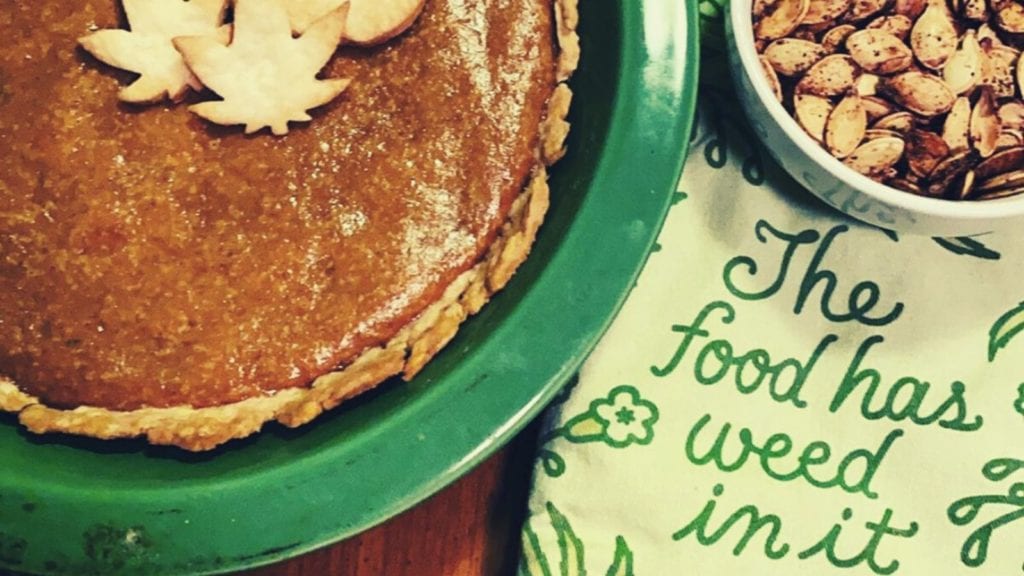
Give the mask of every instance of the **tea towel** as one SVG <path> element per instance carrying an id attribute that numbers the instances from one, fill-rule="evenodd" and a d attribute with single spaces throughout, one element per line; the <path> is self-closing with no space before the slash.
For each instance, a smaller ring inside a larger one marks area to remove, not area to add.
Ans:
<path id="1" fill-rule="evenodd" d="M 686 167 L 665 227 L 625 308 L 568 391 L 551 407 L 539 450 L 520 567 L 522 575 L 867 575 L 1007 575 L 1024 573 L 1024 253 L 1024 233 L 941 239 L 901 235 L 860 224 L 829 209 L 785 175 L 754 139 L 732 99 L 722 52 L 714 42 L 705 42 L 699 108 Z M 705 34 L 717 34 L 721 7 L 704 3 Z"/>

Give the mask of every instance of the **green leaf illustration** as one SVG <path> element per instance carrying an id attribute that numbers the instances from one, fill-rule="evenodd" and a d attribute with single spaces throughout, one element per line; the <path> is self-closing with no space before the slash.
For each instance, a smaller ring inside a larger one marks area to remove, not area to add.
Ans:
<path id="1" fill-rule="evenodd" d="M 584 561 L 584 546 L 582 541 L 577 537 L 568 519 L 549 501 L 546 507 L 556 534 L 559 547 L 561 552 L 560 571 L 560 576 L 586 576 Z"/>
<path id="2" fill-rule="evenodd" d="M 542 549 L 537 535 L 527 522 L 524 528 L 523 533 L 523 558 L 520 564 L 520 573 L 524 576 L 552 576 L 548 561 Z"/>
<path id="3" fill-rule="evenodd" d="M 984 494 L 962 498 L 952 503 L 947 510 L 947 517 L 951 523 L 957 526 L 966 526 L 974 524 L 981 512 L 995 508 L 1000 510 L 999 515 L 980 525 L 967 537 L 961 547 L 961 563 L 973 568 L 983 565 L 987 561 L 990 544 L 999 529 L 1024 520 L 1024 482 L 1015 482 L 1007 489 L 1006 494 Z M 1015 458 L 998 458 L 985 463 L 982 472 L 986 479 L 993 482 L 1001 482 L 1024 469 L 1024 462 Z"/>
<path id="4" fill-rule="evenodd" d="M 979 241 L 969 237 L 959 237 L 957 238 L 934 238 L 935 242 L 945 249 L 955 254 L 960 255 L 973 257 L 986 260 L 1000 260 L 1001 254 L 989 248 Z"/>
<path id="5" fill-rule="evenodd" d="M 895 242 L 899 242 L 899 236 L 897 232 L 888 229 L 878 228 L 878 232 L 879 231 Z"/>
<path id="6" fill-rule="evenodd" d="M 586 576 L 584 557 L 584 543 L 578 538 L 569 521 L 552 502 L 547 502 L 546 508 L 557 539 L 560 555 L 559 576 Z M 539 539 L 528 519 L 523 529 L 522 539 L 523 549 L 519 570 L 519 576 L 554 576 L 547 558 L 544 553 Z M 623 536 L 616 536 L 616 544 L 613 561 L 605 576 L 634 576 L 633 561 L 633 553 Z"/>
<path id="7" fill-rule="evenodd" d="M 607 576 L 634 576 L 633 565 L 633 554 L 622 536 L 618 536 L 616 540 L 616 547 L 614 560 L 612 565 L 607 572 Z"/>
<path id="8" fill-rule="evenodd" d="M 1024 301 L 1016 307 L 1005 314 L 997 320 L 990 330 L 989 335 L 989 339 L 988 354 L 990 363 L 994 360 L 999 350 L 1004 348 L 1022 331 L 1024 331 Z"/>

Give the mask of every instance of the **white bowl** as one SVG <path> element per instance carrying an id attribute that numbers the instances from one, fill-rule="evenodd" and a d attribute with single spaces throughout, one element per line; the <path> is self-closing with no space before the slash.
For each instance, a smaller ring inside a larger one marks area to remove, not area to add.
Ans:
<path id="1" fill-rule="evenodd" d="M 1024 226 L 1024 195 L 983 202 L 955 201 L 918 196 L 886 186 L 856 172 L 833 157 L 805 132 L 776 99 L 763 72 L 754 44 L 752 21 L 752 0 L 732 0 L 727 21 L 730 66 L 739 99 L 754 130 L 769 152 L 793 178 L 829 205 L 850 216 L 880 227 L 907 233 L 946 237 L 975 235 Z"/>

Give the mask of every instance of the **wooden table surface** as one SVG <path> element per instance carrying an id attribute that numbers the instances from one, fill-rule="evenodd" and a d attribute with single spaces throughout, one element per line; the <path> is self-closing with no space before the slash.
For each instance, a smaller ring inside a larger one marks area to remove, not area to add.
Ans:
<path id="1" fill-rule="evenodd" d="M 511 576 L 515 574 L 519 549 L 519 530 L 525 516 L 537 427 L 532 425 L 506 448 L 450 487 L 402 515 L 357 537 L 286 562 L 242 573 L 236 576 Z"/>

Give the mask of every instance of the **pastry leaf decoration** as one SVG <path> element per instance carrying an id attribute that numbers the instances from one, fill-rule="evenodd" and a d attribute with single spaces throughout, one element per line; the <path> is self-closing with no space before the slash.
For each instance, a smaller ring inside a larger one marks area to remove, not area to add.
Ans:
<path id="1" fill-rule="evenodd" d="M 175 38 L 174 43 L 195 75 L 223 100 L 204 102 L 191 106 L 190 110 L 209 121 L 223 125 L 244 125 L 247 134 L 269 127 L 275 135 L 287 134 L 289 122 L 306 122 L 310 120 L 309 110 L 326 104 L 342 93 L 350 80 L 336 79 L 319 80 L 317 75 L 334 53 L 343 36 L 349 5 L 344 4 L 317 20 L 299 37 L 293 38 L 285 5 L 279 0 L 237 0 L 234 11 L 234 36 L 231 43 L 226 46 L 207 36 Z"/>
<path id="2" fill-rule="evenodd" d="M 153 103 L 168 98 L 175 101 L 180 100 L 190 88 L 197 90 L 202 89 L 202 84 L 188 68 L 173 43 L 174 38 L 180 36 L 207 36 L 211 42 L 226 43 L 229 30 L 221 27 L 225 14 L 227 0 L 123 0 L 123 6 L 131 30 L 115 29 L 100 30 L 80 39 L 80 45 L 99 60 L 114 67 L 139 74 L 139 78 L 119 92 L 119 100 L 131 103 Z"/>
<path id="3" fill-rule="evenodd" d="M 412 25 L 424 7 L 425 0 L 348 0 L 350 8 L 345 34 L 345 41 L 365 46 L 380 44 L 400 34 Z M 345 0 L 286 0 L 288 12 L 293 31 L 301 34 L 312 25 L 315 21 L 338 8 Z"/>

